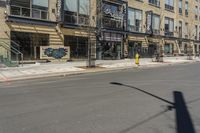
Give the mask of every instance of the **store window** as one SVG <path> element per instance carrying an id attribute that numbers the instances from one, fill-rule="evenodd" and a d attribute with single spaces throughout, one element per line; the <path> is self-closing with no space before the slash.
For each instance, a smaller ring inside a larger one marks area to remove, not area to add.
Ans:
<path id="1" fill-rule="evenodd" d="M 88 38 L 86 37 L 70 36 L 65 36 L 65 38 L 64 36 L 65 46 L 69 46 L 70 48 L 70 57 L 77 59 L 86 59 L 87 57 L 88 42 Z"/>

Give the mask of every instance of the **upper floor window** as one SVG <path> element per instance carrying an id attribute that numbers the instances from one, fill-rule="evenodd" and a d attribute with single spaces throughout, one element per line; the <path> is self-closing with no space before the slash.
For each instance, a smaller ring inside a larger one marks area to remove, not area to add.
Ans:
<path id="1" fill-rule="evenodd" d="M 188 16 L 189 12 L 188 11 L 189 9 L 188 4 L 188 0 L 186 0 L 185 3 L 185 16 Z"/>
<path id="2" fill-rule="evenodd" d="M 198 20 L 198 6 L 195 6 L 195 19 Z"/>
<path id="3" fill-rule="evenodd" d="M 142 32 L 142 11 L 140 10 L 129 8 L 128 13 L 128 30 L 131 31 Z"/>
<path id="4" fill-rule="evenodd" d="M 178 32 L 179 37 L 182 38 L 182 21 L 179 21 Z"/>
<path id="5" fill-rule="evenodd" d="M 104 2 L 103 7 L 102 15 L 103 15 L 102 19 L 103 25 L 101 25 L 105 28 L 118 29 L 125 29 L 126 27 L 126 22 L 125 24 L 126 18 L 126 11 L 124 6 L 122 5 L 124 4 L 117 4 L 106 2 Z"/>
<path id="6" fill-rule="evenodd" d="M 89 23 L 89 13 L 90 15 L 89 11 L 90 5 L 89 0 L 64 0 L 64 22 L 68 24 L 88 25 Z"/>
<path id="7" fill-rule="evenodd" d="M 43 19 L 47 20 L 48 18 L 48 0 L 41 0 L 43 1 L 39 0 L 11 0 L 10 3 L 10 14 L 13 15 L 17 16 L 33 18 L 38 19 Z"/>
<path id="8" fill-rule="evenodd" d="M 165 18 L 165 35 L 169 36 L 173 36 L 174 34 L 174 19 L 166 17 Z"/>
<path id="9" fill-rule="evenodd" d="M 197 40 L 198 32 L 198 27 L 199 26 L 195 25 L 195 40 Z"/>
<path id="10" fill-rule="evenodd" d="M 152 21 L 152 26 L 153 34 L 160 34 L 160 22 L 161 24 L 160 20 L 160 16 L 155 14 L 153 14 Z"/>
<path id="11" fill-rule="evenodd" d="M 200 13 L 200 8 L 199 6 L 198 13 L 199 15 Z M 199 16 L 199 21 L 200 19 L 200 14 Z"/>
<path id="12" fill-rule="evenodd" d="M 179 0 L 179 14 L 182 15 L 182 6 L 183 8 L 182 0 Z"/>
<path id="13" fill-rule="evenodd" d="M 185 32 L 185 38 L 189 38 L 188 33 L 189 35 L 188 31 L 189 33 L 189 26 L 187 25 L 189 25 L 186 21 L 185 23 L 185 28 L 184 26 Z"/>
<path id="14" fill-rule="evenodd" d="M 170 10 L 172 10 L 173 12 L 174 8 L 174 0 L 165 0 L 165 9 Z"/>
<path id="15" fill-rule="evenodd" d="M 200 25 L 199 27 L 199 31 L 198 29 L 199 33 L 198 32 L 199 35 L 199 41 L 200 39 Z"/>
<path id="16" fill-rule="evenodd" d="M 148 0 L 150 4 L 152 4 L 158 7 L 160 7 L 160 0 Z"/>

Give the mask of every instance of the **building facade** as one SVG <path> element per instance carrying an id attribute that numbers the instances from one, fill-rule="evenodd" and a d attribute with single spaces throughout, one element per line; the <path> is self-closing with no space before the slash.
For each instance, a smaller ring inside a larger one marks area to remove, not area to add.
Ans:
<path id="1" fill-rule="evenodd" d="M 200 0 L 189 1 L 191 0 L 72 0 L 0 0 L 0 39 L 14 49 L 18 46 L 18 50 L 23 54 L 25 60 L 59 59 L 63 58 L 68 59 L 88 59 L 88 53 L 91 53 L 91 56 L 96 59 L 114 59 L 133 58 L 137 52 L 143 57 L 151 57 L 158 53 L 168 56 L 194 54 L 198 54 L 200 50 Z M 1 44 L 1 55 L 8 55 L 12 57 L 12 54 L 8 54 L 5 47 Z"/>

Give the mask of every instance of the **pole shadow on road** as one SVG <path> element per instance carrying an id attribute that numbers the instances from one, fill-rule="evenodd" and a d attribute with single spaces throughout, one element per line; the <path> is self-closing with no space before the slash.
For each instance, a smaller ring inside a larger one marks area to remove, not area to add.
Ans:
<path id="1" fill-rule="evenodd" d="M 156 118 L 159 116 L 160 116 L 168 111 L 172 110 L 173 109 L 175 110 L 176 124 L 176 133 L 196 133 L 191 117 L 186 104 L 184 97 L 182 92 L 176 91 L 173 92 L 174 99 L 174 103 L 158 96 L 144 90 L 136 87 L 120 83 L 116 82 L 112 82 L 109 84 L 120 86 L 127 87 L 133 89 L 134 89 L 152 97 L 153 97 L 168 104 L 166 109 L 165 110 L 158 113 L 136 124 L 121 131 L 120 133 L 126 133 L 143 124 L 150 121 L 151 120 Z"/>

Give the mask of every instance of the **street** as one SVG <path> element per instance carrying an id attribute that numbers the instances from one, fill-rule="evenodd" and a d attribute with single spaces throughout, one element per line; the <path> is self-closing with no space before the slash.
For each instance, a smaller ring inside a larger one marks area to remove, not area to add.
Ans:
<path id="1" fill-rule="evenodd" d="M 62 77 L 56 77 L 0 83 L 0 133 L 200 133 L 200 63 L 183 64 L 152 68 L 137 68 L 98 73 L 94 73 L 70 76 Z"/>

